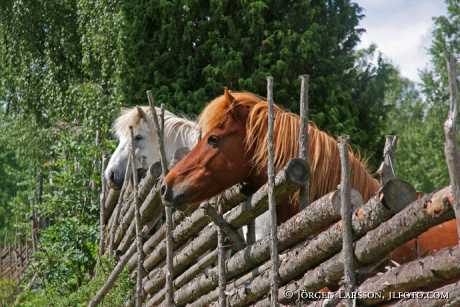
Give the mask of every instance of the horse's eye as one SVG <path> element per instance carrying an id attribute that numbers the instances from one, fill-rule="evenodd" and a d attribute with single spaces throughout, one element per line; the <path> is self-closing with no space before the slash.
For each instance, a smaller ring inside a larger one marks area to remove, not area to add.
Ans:
<path id="1" fill-rule="evenodd" d="M 143 136 L 141 135 L 136 135 L 135 138 L 136 141 L 139 141 L 143 139 Z"/>
<path id="2" fill-rule="evenodd" d="M 212 135 L 210 136 L 209 136 L 207 141 L 209 145 L 215 148 L 218 146 L 218 142 L 219 140 L 217 136 Z"/>

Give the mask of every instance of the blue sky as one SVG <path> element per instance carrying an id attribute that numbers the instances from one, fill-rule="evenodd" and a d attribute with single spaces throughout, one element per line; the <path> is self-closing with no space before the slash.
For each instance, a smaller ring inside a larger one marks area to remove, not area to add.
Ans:
<path id="1" fill-rule="evenodd" d="M 365 47 L 372 43 L 377 44 L 379 50 L 399 68 L 403 76 L 407 77 L 415 81 L 419 81 L 418 74 L 418 70 L 428 67 L 430 59 L 426 50 L 430 45 L 432 37 L 431 33 L 433 24 L 433 17 L 446 14 L 446 6 L 443 0 L 355 0 L 364 10 L 365 17 L 361 20 L 361 25 L 367 32 L 362 35 L 360 47 Z"/>

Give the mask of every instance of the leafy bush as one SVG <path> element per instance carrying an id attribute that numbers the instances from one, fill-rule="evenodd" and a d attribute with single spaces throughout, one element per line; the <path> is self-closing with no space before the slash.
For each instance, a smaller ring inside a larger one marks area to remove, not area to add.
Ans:
<path id="1" fill-rule="evenodd" d="M 15 306 L 34 307 L 48 306 L 65 307 L 71 306 L 74 307 L 78 306 L 85 307 L 91 299 L 103 285 L 114 266 L 114 262 L 101 257 L 100 262 L 96 269 L 97 273 L 92 279 L 90 276 L 85 277 L 80 287 L 74 291 L 68 291 L 63 294 L 62 288 L 57 284 L 43 288 L 23 291 L 16 300 Z M 115 306 L 121 306 L 129 299 L 133 288 L 133 284 L 129 277 L 127 268 L 121 274 L 114 286 L 101 303 L 100 306 L 114 307 Z"/>
<path id="2" fill-rule="evenodd" d="M 16 283 L 15 281 L 7 279 L 0 279 L 0 304 L 3 306 L 7 306 L 11 304 L 15 293 L 17 288 Z"/>

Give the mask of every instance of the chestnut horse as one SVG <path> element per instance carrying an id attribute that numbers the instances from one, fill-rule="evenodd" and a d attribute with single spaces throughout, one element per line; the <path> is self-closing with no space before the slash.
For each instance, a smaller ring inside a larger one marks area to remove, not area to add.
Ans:
<path id="1" fill-rule="evenodd" d="M 200 115 L 199 123 L 204 136 L 186 157 L 177 164 L 167 175 L 162 191 L 164 200 L 179 208 L 186 204 L 199 202 L 214 196 L 235 184 L 242 182 L 256 190 L 267 181 L 266 169 L 267 165 L 267 123 L 268 105 L 263 99 L 251 93 L 231 93 L 226 90 L 224 94 L 211 102 Z M 311 124 L 309 128 L 310 200 L 315 200 L 329 192 L 335 190 L 340 182 L 340 163 L 336 140 Z M 278 172 L 291 159 L 297 157 L 300 120 L 298 115 L 284 111 L 279 107 L 275 107 L 274 137 L 275 157 L 275 168 Z M 379 188 L 379 182 L 369 174 L 365 163 L 349 150 L 349 157 L 352 176 L 352 187 L 360 192 L 364 199 L 368 200 Z M 278 206 L 279 223 L 284 221 L 299 211 L 297 202 L 287 202 L 287 206 Z"/>
<path id="2" fill-rule="evenodd" d="M 267 123 L 268 109 L 266 101 L 253 93 L 231 93 L 225 89 L 224 95 L 218 97 L 208 104 L 200 116 L 199 124 L 204 136 L 186 157 L 181 161 L 168 173 L 162 190 L 163 198 L 177 207 L 207 199 L 217 194 L 236 183 L 243 182 L 257 189 L 267 181 L 266 169 L 267 163 Z M 335 139 L 310 124 L 309 129 L 309 159 L 311 171 L 310 182 L 310 201 L 314 200 L 337 188 L 340 180 L 340 162 Z M 456 245 L 457 239 L 455 221 L 449 221 L 432 228 L 417 238 L 408 242 L 392 253 L 392 259 L 402 263 L 447 246 Z M 285 111 L 275 106 L 274 141 L 276 170 L 280 170 L 290 159 L 297 157 L 299 130 L 299 116 Z M 350 151 L 350 164 L 352 171 L 352 186 L 361 193 L 366 202 L 378 189 L 380 185 L 368 172 L 365 164 Z M 287 206 L 277 208 L 280 223 L 299 211 L 297 203 L 285 202 Z"/>

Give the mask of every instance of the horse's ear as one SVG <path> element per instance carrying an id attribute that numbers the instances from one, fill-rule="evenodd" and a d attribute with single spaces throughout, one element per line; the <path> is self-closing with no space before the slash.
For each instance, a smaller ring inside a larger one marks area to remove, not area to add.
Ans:
<path id="1" fill-rule="evenodd" d="M 230 113 L 233 118 L 240 121 L 240 120 L 244 120 L 248 117 L 250 110 L 251 109 L 247 106 L 241 104 L 237 104 L 235 101 L 232 106 L 230 110 Z"/>
<path id="2" fill-rule="evenodd" d="M 136 108 L 140 117 L 146 119 L 147 119 L 147 114 L 145 112 L 141 107 L 137 106 L 136 107 Z"/>
<path id="3" fill-rule="evenodd" d="M 235 101 L 235 98 L 234 97 L 228 89 L 226 86 L 224 89 L 224 95 L 225 99 L 231 103 L 232 105 Z"/>

